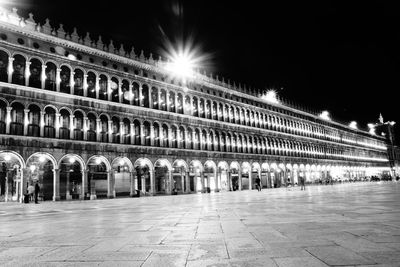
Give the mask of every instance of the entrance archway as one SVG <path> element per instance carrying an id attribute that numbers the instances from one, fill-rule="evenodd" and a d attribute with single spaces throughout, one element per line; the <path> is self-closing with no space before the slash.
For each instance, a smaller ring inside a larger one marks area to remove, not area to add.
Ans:
<path id="1" fill-rule="evenodd" d="M 107 159 L 102 156 L 97 155 L 90 157 L 87 163 L 88 177 L 88 190 L 90 193 L 90 199 L 102 198 L 106 198 L 107 196 L 111 196 L 110 187 L 109 182 L 110 184 L 109 170 L 110 172 L 111 167 Z"/>
<path id="2" fill-rule="evenodd" d="M 218 163 L 218 171 L 217 173 L 218 179 L 220 182 L 220 186 L 221 190 L 226 191 L 230 191 L 232 187 L 231 185 L 231 181 L 229 177 L 229 167 L 227 163 L 228 162 L 222 161 Z"/>
<path id="3" fill-rule="evenodd" d="M 184 160 L 177 160 L 173 163 L 172 167 L 172 171 L 173 179 L 175 182 L 175 184 L 181 184 L 181 191 L 184 192 L 189 192 L 194 191 L 194 187 L 192 190 L 191 185 L 193 185 L 193 182 L 191 183 L 188 166 Z"/>
<path id="4" fill-rule="evenodd" d="M 82 159 L 78 155 L 70 154 L 65 156 L 60 160 L 59 167 L 60 176 L 59 185 L 59 193 L 60 199 L 64 199 L 68 200 L 75 199 L 84 199 L 85 191 L 83 183 L 83 178 L 84 164 Z"/>
<path id="5" fill-rule="evenodd" d="M 203 166 L 200 161 L 196 160 L 191 161 L 189 167 L 190 175 L 189 173 L 190 179 L 190 190 L 196 192 L 202 192 L 203 188 L 202 182 L 203 172 Z"/>
<path id="6" fill-rule="evenodd" d="M 241 191 L 241 186 L 239 177 L 240 171 L 240 164 L 237 162 L 232 162 L 230 165 L 230 172 L 231 178 L 232 190 L 235 191 L 240 189 Z"/>
<path id="7" fill-rule="evenodd" d="M 160 159 L 155 162 L 154 166 L 155 182 L 155 193 L 158 194 L 170 194 L 173 192 L 181 191 L 181 185 L 178 183 L 173 179 L 171 179 L 171 169 L 172 169 L 171 165 L 169 161 L 165 159 Z"/>
<path id="8" fill-rule="evenodd" d="M 206 192 L 215 191 L 213 192 L 218 192 L 220 187 L 220 183 L 217 178 L 216 171 L 217 173 L 217 168 L 215 163 L 213 162 L 215 161 L 208 160 L 210 161 L 206 161 L 204 165 L 204 176 L 203 183 L 204 187 L 203 191 L 204 193 L 204 188 Z"/>
<path id="9" fill-rule="evenodd" d="M 116 157 L 111 164 L 113 176 L 113 194 L 115 197 L 124 196 L 128 196 L 133 194 L 133 180 L 132 176 L 133 166 L 131 162 L 128 158 L 124 157 Z"/>
<path id="10" fill-rule="evenodd" d="M 43 153 L 39 152 L 40 153 L 35 153 L 28 158 L 26 164 L 28 171 L 27 181 L 27 185 L 35 185 L 35 183 L 38 183 L 40 188 L 39 198 L 43 200 L 52 200 L 54 195 L 56 195 L 54 191 L 54 170 L 57 165 L 55 159 L 51 155 L 47 153 Z"/>
<path id="11" fill-rule="evenodd" d="M 24 192 L 26 191 L 26 186 L 23 181 L 23 174 L 22 169 L 25 169 L 25 164 L 22 158 L 19 154 L 12 151 L 0 151 L 0 202 L 5 201 L 20 201 Z"/>
<path id="12" fill-rule="evenodd" d="M 271 181 L 269 173 L 269 167 L 268 163 L 264 162 L 261 166 L 261 180 L 262 188 L 271 188 Z"/>
<path id="13" fill-rule="evenodd" d="M 153 188 L 154 188 L 152 183 L 153 177 L 154 172 L 152 171 L 154 170 L 152 162 L 149 159 L 145 158 L 138 158 L 134 164 L 134 168 L 136 172 L 137 189 L 141 191 L 143 194 L 150 193 L 148 194 L 153 194 L 154 193 Z"/>
<path id="14" fill-rule="evenodd" d="M 250 186 L 250 182 L 249 178 L 251 177 L 251 167 L 250 163 L 246 162 L 242 163 L 241 171 L 242 185 L 242 190 L 251 189 L 249 186 Z"/>

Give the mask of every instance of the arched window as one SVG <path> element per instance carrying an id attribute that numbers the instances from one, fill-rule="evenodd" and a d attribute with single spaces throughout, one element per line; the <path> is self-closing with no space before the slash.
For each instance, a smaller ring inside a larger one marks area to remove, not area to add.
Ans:
<path id="1" fill-rule="evenodd" d="M 151 92 L 152 105 L 153 109 L 159 109 L 159 104 L 158 93 L 158 89 L 154 87 L 152 87 Z"/>
<path id="2" fill-rule="evenodd" d="M 177 101 L 176 106 L 177 104 L 177 113 L 182 114 L 184 113 L 183 104 L 183 98 L 182 94 L 178 94 Z"/>
<path id="3" fill-rule="evenodd" d="M 161 89 L 160 93 L 159 106 L 160 110 L 167 111 L 167 95 L 165 89 Z"/>
<path id="4" fill-rule="evenodd" d="M 28 136 L 40 137 L 40 109 L 38 106 L 34 105 L 30 105 L 29 107 L 28 120 Z"/>
<path id="5" fill-rule="evenodd" d="M 176 112 L 175 94 L 175 93 L 170 91 L 169 94 L 169 111 L 172 112 Z"/>
<path id="6" fill-rule="evenodd" d="M 56 122 L 55 124 L 56 116 L 56 111 L 51 107 L 46 107 L 45 109 L 44 124 L 45 122 L 44 129 L 44 137 L 51 138 L 55 138 L 55 128 Z"/>
<path id="7" fill-rule="evenodd" d="M 134 120 L 134 129 L 135 133 L 134 142 L 135 145 L 141 145 L 141 125 L 139 121 L 138 120 Z"/>
<path id="8" fill-rule="evenodd" d="M 94 142 L 97 141 L 97 124 L 95 115 L 91 113 L 89 113 L 88 116 L 88 125 L 87 136 L 87 140 L 90 141 Z"/>
<path id="9" fill-rule="evenodd" d="M 9 57 L 7 53 L 1 50 L 0 51 L 0 81 L 3 82 L 8 82 L 8 69 Z"/>
<path id="10" fill-rule="evenodd" d="M 139 106 L 139 84 L 134 82 L 132 85 L 132 93 L 133 101 L 133 105 L 138 106 Z"/>
<path id="11" fill-rule="evenodd" d="M 120 143 L 120 122 L 119 118 L 115 117 L 112 117 L 112 143 Z"/>
<path id="12" fill-rule="evenodd" d="M 76 111 L 74 114 L 74 139 L 77 140 L 83 140 L 84 126 L 84 116 L 82 112 L 80 111 Z"/>
<path id="13" fill-rule="evenodd" d="M 169 139 L 170 141 L 169 137 L 170 138 L 168 130 L 168 126 L 164 124 L 162 127 L 163 137 L 163 146 L 165 147 L 169 147 Z"/>
<path id="14" fill-rule="evenodd" d="M 47 64 L 46 62 L 46 66 L 45 75 L 46 73 L 45 88 L 46 90 L 55 91 L 56 89 L 56 65 L 50 62 L 48 62 Z"/>
<path id="15" fill-rule="evenodd" d="M 96 75 L 92 72 L 88 72 L 87 77 L 87 96 L 92 98 L 96 98 Z"/>
<path id="16" fill-rule="evenodd" d="M 108 124 L 108 120 L 107 116 L 103 115 L 101 115 L 100 118 L 100 142 L 105 142 L 106 144 L 109 140 L 108 136 L 109 132 Z"/>
<path id="17" fill-rule="evenodd" d="M 61 68 L 60 75 L 60 92 L 67 93 L 69 94 L 70 92 L 70 82 L 71 72 L 70 68 L 66 66 L 62 66 Z"/>
<path id="18" fill-rule="evenodd" d="M 150 96 L 149 87 L 146 85 L 142 85 L 142 101 L 144 102 L 142 102 L 144 107 L 148 108 L 150 107 L 150 103 L 149 94 Z"/>
<path id="19" fill-rule="evenodd" d="M 123 139 L 123 143 L 126 144 L 130 144 L 131 142 L 130 122 L 130 120 L 126 118 L 123 121 L 123 129 L 121 129 L 121 135 Z"/>
<path id="20" fill-rule="evenodd" d="M 7 109 L 7 105 L 4 101 L 0 100 L 0 134 L 5 134 L 6 132 L 6 127 Z M 0 53 L 2 52 L 0 49 Z"/>
<path id="21" fill-rule="evenodd" d="M 99 77 L 99 99 L 104 100 L 108 100 L 108 90 L 107 92 L 108 86 L 108 80 L 106 76 L 102 74 Z"/>
<path id="22" fill-rule="evenodd" d="M 154 133 L 153 140 L 154 146 L 159 147 L 160 147 L 161 142 L 160 141 L 160 126 L 156 121 L 153 125 Z"/>
<path id="23" fill-rule="evenodd" d="M 13 64 L 12 83 L 15 84 L 21 85 L 25 85 L 25 76 L 26 59 L 21 55 L 15 55 L 14 58 Z"/>
<path id="24" fill-rule="evenodd" d="M 146 120 L 143 124 L 144 128 L 144 134 L 145 142 L 145 146 L 151 146 L 151 124 L 147 121 Z"/>
<path id="25" fill-rule="evenodd" d="M 172 148 L 178 148 L 178 133 L 179 135 L 177 127 L 173 126 L 171 127 L 171 131 L 172 137 L 171 135 L 172 143 Z"/>
<path id="26" fill-rule="evenodd" d="M 84 75 L 83 71 L 79 69 L 75 69 L 74 74 L 74 94 L 76 95 L 83 96 L 83 85 Z"/>
<path id="27" fill-rule="evenodd" d="M 64 109 L 63 108 L 60 112 L 60 119 L 59 138 L 62 139 L 69 139 L 70 137 L 70 115 L 71 115 L 68 110 Z"/>
<path id="28" fill-rule="evenodd" d="M 119 82 L 117 78 L 113 77 L 111 79 L 110 90 L 111 88 L 111 101 L 114 102 L 119 102 Z"/>
<path id="29" fill-rule="evenodd" d="M 122 80 L 121 88 L 122 90 L 122 102 L 125 104 L 130 104 L 130 102 L 132 99 L 132 94 L 129 90 L 129 82 L 126 80 Z"/>
<path id="30" fill-rule="evenodd" d="M 24 107 L 22 104 L 18 103 L 14 103 L 10 106 L 12 107 L 11 114 L 10 134 L 13 135 L 23 135 L 24 133 Z"/>
<path id="31" fill-rule="evenodd" d="M 192 110 L 192 114 L 193 116 L 198 117 L 199 115 L 198 105 L 198 101 L 197 97 L 193 97 L 192 108 L 191 106 Z"/>
<path id="32" fill-rule="evenodd" d="M 30 62 L 30 67 L 29 85 L 30 87 L 41 88 L 41 81 L 42 63 L 37 59 L 32 59 Z"/>

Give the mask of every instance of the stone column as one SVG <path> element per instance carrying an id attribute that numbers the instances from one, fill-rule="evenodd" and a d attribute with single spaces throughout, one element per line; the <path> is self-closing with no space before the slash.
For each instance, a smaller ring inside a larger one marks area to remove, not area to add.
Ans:
<path id="1" fill-rule="evenodd" d="M 140 139 L 141 145 L 145 145 L 145 139 L 144 126 L 143 122 L 140 122 Z"/>
<path id="2" fill-rule="evenodd" d="M 88 123 L 88 117 L 84 116 L 86 117 L 83 117 L 83 140 L 87 141 L 88 140 L 87 133 L 89 128 Z"/>
<path id="3" fill-rule="evenodd" d="M 25 85 L 28 86 L 29 86 L 30 69 L 31 62 L 30 61 L 26 61 L 25 64 L 25 74 L 24 72 L 25 78 Z"/>
<path id="4" fill-rule="evenodd" d="M 14 58 L 13 57 L 9 57 L 8 64 L 8 83 L 12 83 L 13 65 Z"/>
<path id="5" fill-rule="evenodd" d="M 70 74 L 70 82 L 69 80 L 70 88 L 70 94 L 73 95 L 74 95 L 74 84 L 75 84 L 74 80 L 74 76 L 75 72 L 73 71 L 71 71 Z"/>
<path id="6" fill-rule="evenodd" d="M 122 89 L 122 83 L 123 82 L 119 81 L 118 92 L 118 99 L 119 103 L 122 103 L 123 96 Z"/>
<path id="7" fill-rule="evenodd" d="M 185 172 L 185 176 L 186 184 L 185 191 L 186 193 L 190 193 L 190 174 L 189 172 Z"/>
<path id="8" fill-rule="evenodd" d="M 252 177 L 252 170 L 250 166 L 250 169 L 248 173 L 249 185 L 249 190 L 250 190 L 254 189 L 252 188 L 253 184 Z"/>
<path id="9" fill-rule="evenodd" d="M 74 120 L 75 116 L 74 115 L 70 115 L 70 139 L 73 140 L 74 140 Z"/>
<path id="10" fill-rule="evenodd" d="M 88 85 L 87 80 L 88 76 L 89 75 L 85 74 L 83 76 L 83 96 L 86 97 L 87 97 L 88 94 L 87 93 Z"/>
<path id="11" fill-rule="evenodd" d="M 53 169 L 53 201 L 59 201 L 60 199 L 60 194 L 59 189 L 60 191 L 60 170 L 58 169 Z"/>
<path id="12" fill-rule="evenodd" d="M 82 175 L 81 191 L 80 198 L 82 200 L 86 199 L 85 198 L 87 187 L 88 170 L 83 170 L 81 171 Z"/>
<path id="13" fill-rule="evenodd" d="M 150 145 L 153 146 L 154 146 L 154 141 L 155 137 L 154 132 L 154 126 L 152 125 L 150 125 Z"/>
<path id="14" fill-rule="evenodd" d="M 185 173 L 183 172 L 181 172 L 181 183 L 182 193 L 186 192 L 185 191 Z"/>
<path id="15" fill-rule="evenodd" d="M 160 124 L 159 133 L 159 139 L 160 147 L 164 147 L 164 140 L 163 129 L 162 124 Z"/>
<path id="16" fill-rule="evenodd" d="M 238 181 L 239 187 L 239 191 L 242 191 L 242 174 L 241 170 L 239 170 L 238 175 Z"/>
<path id="17" fill-rule="evenodd" d="M 228 181 L 228 191 L 232 191 L 233 187 L 232 182 L 232 175 L 231 171 L 228 171 L 227 175 Z"/>
<path id="18" fill-rule="evenodd" d="M 168 171 L 168 193 L 171 194 L 172 194 L 172 190 L 173 190 L 175 186 L 174 185 L 173 175 L 172 171 Z"/>
<path id="19" fill-rule="evenodd" d="M 129 83 L 129 101 L 130 105 L 133 105 L 135 96 L 133 94 L 133 84 L 131 83 Z"/>
<path id="20" fill-rule="evenodd" d="M 167 89 L 166 92 L 166 97 L 165 101 L 166 109 L 164 109 L 168 112 L 170 112 L 171 109 L 170 104 L 171 106 L 170 99 L 170 93 Z"/>
<path id="21" fill-rule="evenodd" d="M 150 176 L 150 193 L 151 195 L 155 195 L 155 171 L 153 170 L 149 172 Z"/>
<path id="22" fill-rule="evenodd" d="M 108 120 L 108 142 L 111 143 L 113 142 L 113 134 L 112 125 L 113 127 L 112 122 L 113 124 L 112 120 Z"/>
<path id="23" fill-rule="evenodd" d="M 135 130 L 134 123 L 130 123 L 130 130 L 131 144 L 135 144 Z"/>
<path id="24" fill-rule="evenodd" d="M 56 112 L 55 115 L 55 138 L 59 138 L 59 134 L 60 122 L 60 113 Z"/>
<path id="25" fill-rule="evenodd" d="M 45 118 L 45 113 L 46 112 L 42 111 L 40 113 L 40 137 L 44 137 L 44 131 L 45 123 L 44 116 Z"/>
<path id="26" fill-rule="evenodd" d="M 71 200 L 72 198 L 71 194 L 70 193 L 70 173 L 68 170 L 66 173 L 66 200 Z"/>
<path id="27" fill-rule="evenodd" d="M 99 85 L 100 80 L 99 76 L 96 76 L 95 85 L 95 89 L 96 97 L 95 95 L 96 99 L 99 99 L 100 83 Z"/>
<path id="28" fill-rule="evenodd" d="M 123 121 L 120 121 L 119 135 L 120 137 L 120 144 L 124 144 L 124 138 L 125 134 L 124 123 Z"/>
<path id="29" fill-rule="evenodd" d="M 141 85 L 139 88 L 139 106 L 142 107 L 143 107 L 143 88 Z"/>
<path id="30" fill-rule="evenodd" d="M 106 95 L 107 93 L 107 100 L 110 101 L 112 100 L 112 94 L 111 85 L 111 81 L 109 78 L 107 81 L 107 87 L 106 91 L 107 89 Z"/>
<path id="31" fill-rule="evenodd" d="M 41 68 L 41 89 L 45 89 L 45 85 L 46 75 L 45 70 L 46 72 L 46 65 L 42 65 Z"/>
<path id="32" fill-rule="evenodd" d="M 113 170 L 109 170 L 108 172 L 107 170 L 107 198 L 113 198 L 113 184 L 114 172 Z"/>
<path id="33" fill-rule="evenodd" d="M 7 107 L 6 110 L 6 134 L 10 134 L 11 117 L 11 115 L 12 107 Z"/>
<path id="34" fill-rule="evenodd" d="M 90 200 L 95 200 L 97 197 L 96 192 L 95 181 L 93 179 L 93 174 L 91 174 L 89 178 L 90 180 Z"/>
<path id="35" fill-rule="evenodd" d="M 172 135 L 172 129 L 170 128 L 168 128 L 168 137 L 169 147 L 172 148 L 172 142 L 173 144 Z"/>
<path id="36" fill-rule="evenodd" d="M 202 188 L 202 192 L 205 193 L 206 192 L 205 189 L 205 182 L 204 184 L 205 177 L 204 179 L 204 174 L 202 171 L 200 174 Z"/>
<path id="37" fill-rule="evenodd" d="M 135 177 L 135 173 L 136 172 L 132 171 L 130 173 L 130 195 L 131 197 L 135 195 L 136 194 L 135 187 L 135 182 L 134 184 Z"/>
<path id="38" fill-rule="evenodd" d="M 214 191 L 217 192 L 220 190 L 221 184 L 221 173 L 220 171 L 216 171 L 214 172 L 215 182 L 215 187 Z"/>
<path id="39" fill-rule="evenodd" d="M 144 175 L 141 176 L 142 182 L 141 184 L 142 188 L 141 187 L 143 194 L 146 194 L 146 180 Z"/>
<path id="40" fill-rule="evenodd" d="M 24 131 L 24 136 L 27 136 L 28 134 L 29 117 L 29 109 L 24 109 L 24 129 L 23 127 Z"/>
<path id="41" fill-rule="evenodd" d="M 60 84 L 61 80 L 60 75 L 61 70 L 62 69 L 58 68 L 56 70 L 56 91 L 59 92 L 60 90 Z"/>
<path id="42" fill-rule="evenodd" d="M 101 134 L 100 136 L 101 128 L 101 121 L 98 117 L 96 120 L 96 138 L 97 142 L 100 142 L 101 140 Z"/>

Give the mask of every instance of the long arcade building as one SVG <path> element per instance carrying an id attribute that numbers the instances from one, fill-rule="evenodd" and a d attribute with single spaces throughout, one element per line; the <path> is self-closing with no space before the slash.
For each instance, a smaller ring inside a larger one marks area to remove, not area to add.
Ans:
<path id="1" fill-rule="evenodd" d="M 274 188 L 290 182 L 295 184 L 302 175 L 308 181 L 332 178 L 348 179 L 380 174 L 389 171 L 387 144 L 384 138 L 331 121 L 277 102 L 267 101 L 260 97 L 264 92 L 230 84 L 197 72 L 185 81 L 173 75 L 165 66 L 165 62 L 148 57 L 114 47 L 113 43 L 106 45 L 100 40 L 91 40 L 89 34 L 78 36 L 76 29 L 71 33 L 65 32 L 61 24 L 58 29 L 52 28 L 48 20 L 43 26 L 35 22 L 31 13 L 27 19 L 18 16 L 16 8 L 11 11 L 0 9 L 0 199 L 8 201 L 20 201 L 29 184 L 39 181 L 44 199 L 91 199 L 135 194 L 138 189 L 145 195 L 202 192 L 209 188 L 213 191 L 253 189 L 256 177 L 261 178 L 263 187 Z"/>

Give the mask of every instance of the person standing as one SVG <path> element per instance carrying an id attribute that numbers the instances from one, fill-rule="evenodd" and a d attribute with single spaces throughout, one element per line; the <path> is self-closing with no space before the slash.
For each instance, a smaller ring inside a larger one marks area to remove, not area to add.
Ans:
<path id="1" fill-rule="evenodd" d="M 304 189 L 305 191 L 305 179 L 302 175 L 300 178 L 301 191 L 302 190 Z"/>
<path id="2" fill-rule="evenodd" d="M 34 195 L 35 189 L 33 185 L 31 184 L 30 183 L 27 189 L 29 197 L 29 202 L 33 201 L 34 199 Z"/>
<path id="3" fill-rule="evenodd" d="M 38 204 L 39 204 L 38 201 L 38 196 L 40 191 L 40 187 L 38 182 L 36 182 L 35 187 L 35 203 Z"/>
<path id="4" fill-rule="evenodd" d="M 256 182 L 256 186 L 259 192 L 260 190 L 261 192 L 261 181 L 259 177 L 257 177 L 255 181 Z"/>

